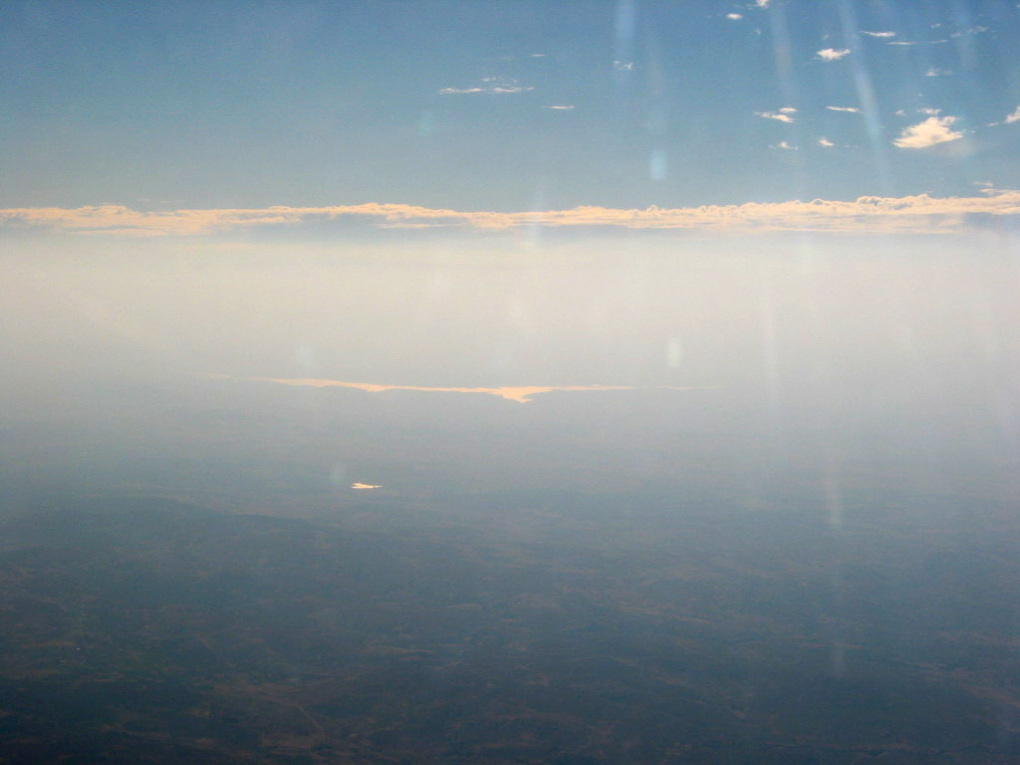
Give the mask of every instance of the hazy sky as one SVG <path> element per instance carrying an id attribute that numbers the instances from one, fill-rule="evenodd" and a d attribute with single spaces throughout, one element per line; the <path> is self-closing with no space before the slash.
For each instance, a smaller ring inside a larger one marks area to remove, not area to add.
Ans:
<path id="1" fill-rule="evenodd" d="M 37 395 L 39 379 L 174 372 L 267 378 L 333 379 L 357 384 L 486 388 L 513 386 L 713 386 L 741 381 L 877 379 L 895 363 L 913 376 L 943 380 L 976 367 L 993 379 L 1012 350 L 1020 127 L 1020 12 L 1014 3 L 763 0 L 752 2 L 471 2 L 265 3 L 6 2 L 0 8 L 0 157 L 0 231 L 5 349 L 20 394 Z"/>

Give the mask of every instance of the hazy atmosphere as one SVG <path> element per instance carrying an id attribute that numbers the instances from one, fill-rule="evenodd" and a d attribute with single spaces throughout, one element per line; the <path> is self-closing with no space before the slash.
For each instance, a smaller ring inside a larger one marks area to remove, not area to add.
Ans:
<path id="1" fill-rule="evenodd" d="M 1012 763 L 1020 756 L 1020 440 L 1020 11 L 1013 2 L 853 0 L 279 3 L 16 2 L 0 7 L 0 355 L 0 761 L 12 763 L 761 763 L 910 765 Z"/>

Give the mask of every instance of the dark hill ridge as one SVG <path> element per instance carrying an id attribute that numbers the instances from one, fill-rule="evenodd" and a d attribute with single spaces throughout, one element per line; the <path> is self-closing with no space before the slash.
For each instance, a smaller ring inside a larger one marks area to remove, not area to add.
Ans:
<path id="1" fill-rule="evenodd" d="M 221 514 L 163 499 L 94 499 L 36 509 L 3 523 L 0 559 L 0 761 L 127 763 L 215 762 L 348 763 L 631 763 L 1002 763 L 1013 762 L 1010 684 L 1018 674 L 1008 625 L 1017 566 L 971 540 L 942 539 L 940 551 L 905 537 L 872 538 L 863 528 L 849 541 L 800 516 L 711 510 L 707 501 L 664 512 L 666 500 L 653 494 L 588 497 L 567 492 L 451 498 L 445 524 L 422 516 L 402 527 Z"/>

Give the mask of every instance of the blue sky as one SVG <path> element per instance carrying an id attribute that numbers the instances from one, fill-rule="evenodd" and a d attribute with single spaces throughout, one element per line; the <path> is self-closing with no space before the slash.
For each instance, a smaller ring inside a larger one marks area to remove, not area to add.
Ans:
<path id="1" fill-rule="evenodd" d="M 1020 13 L 1014 3 L 773 0 L 766 2 L 611 2 L 231 3 L 7 2 L 0 11 L 0 54 L 6 75 L 0 83 L 0 150 L 6 166 L 0 182 L 0 208 L 118 205 L 140 210 L 399 204 L 468 211 L 565 210 L 584 204 L 626 209 L 822 199 L 849 201 L 862 196 L 976 196 L 983 188 L 1010 189 L 1017 175 L 1020 122 L 1006 123 L 1020 103 Z"/>
<path id="2" fill-rule="evenodd" d="M 998 381 L 1015 354 L 1016 222 L 1020 209 L 1020 11 L 1014 2 L 879 2 L 875 0 L 749 0 L 745 2 L 450 2 L 5 2 L 0 9 L 0 233 L 0 347 L 20 376 L 11 386 L 20 408 L 50 381 L 87 376 L 206 374 L 261 378 L 321 378 L 356 384 L 488 388 L 509 386 L 778 385 L 786 380 L 845 383 L 848 400 L 886 379 L 953 381 L 967 370 Z"/>

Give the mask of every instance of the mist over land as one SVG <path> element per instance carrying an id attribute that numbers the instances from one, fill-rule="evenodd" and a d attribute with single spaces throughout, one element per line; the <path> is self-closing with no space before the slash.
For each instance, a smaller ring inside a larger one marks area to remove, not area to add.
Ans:
<path id="1" fill-rule="evenodd" d="M 250 761 L 273 762 L 1009 762 L 1013 757 L 1017 564 L 1015 401 L 1015 264 L 1001 251 L 959 247 L 875 252 L 863 243 L 777 240 L 735 243 L 730 253 L 644 241 L 589 251 L 581 262 L 572 246 L 490 252 L 383 251 L 351 261 L 320 252 L 196 253 L 159 261 L 160 244 L 96 248 L 87 264 L 55 255 L 6 262 L 7 316 L 3 338 L 17 364 L 4 383 L 3 467 L 4 753 L 13 763 L 86 755 L 96 762 Z M 603 390 L 550 390 L 525 402 L 455 390 L 381 390 L 280 384 L 293 379 L 359 380 L 372 386 L 465 388 L 608 386 Z"/>

